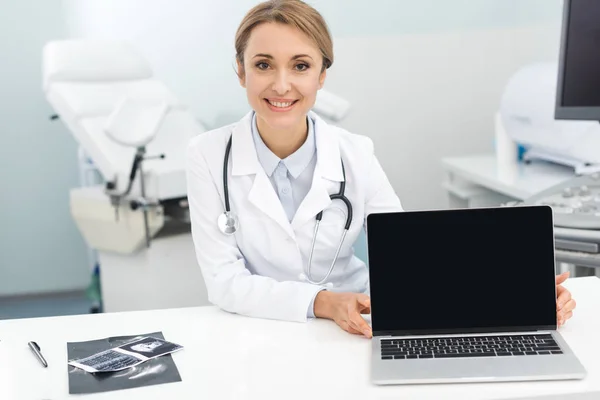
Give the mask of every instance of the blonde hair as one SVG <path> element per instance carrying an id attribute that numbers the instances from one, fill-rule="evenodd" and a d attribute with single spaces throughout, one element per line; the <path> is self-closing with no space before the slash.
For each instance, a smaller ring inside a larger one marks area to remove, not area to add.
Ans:
<path id="1" fill-rule="evenodd" d="M 328 69 L 333 63 L 333 42 L 329 30 L 325 21 L 321 14 L 312 7 L 300 0 L 269 0 L 259 4 L 250 10 L 243 19 L 236 33 L 235 42 L 236 58 L 240 65 L 243 72 L 244 60 L 244 52 L 247 46 L 248 41 L 252 31 L 255 27 L 263 23 L 275 22 L 291 26 L 300 30 L 315 42 L 323 57 L 323 63 L 322 70 Z"/>

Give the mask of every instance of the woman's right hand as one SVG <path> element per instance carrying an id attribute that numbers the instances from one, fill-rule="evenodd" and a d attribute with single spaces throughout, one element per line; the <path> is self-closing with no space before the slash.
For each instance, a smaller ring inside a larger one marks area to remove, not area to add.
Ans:
<path id="1" fill-rule="evenodd" d="M 361 334 L 369 338 L 373 337 L 371 328 L 360 314 L 370 314 L 370 298 L 366 294 L 356 293 L 342 293 L 322 291 L 317 294 L 314 304 L 314 313 L 316 317 L 325 318 L 333 320 L 343 329 L 348 332 L 355 334 Z"/>

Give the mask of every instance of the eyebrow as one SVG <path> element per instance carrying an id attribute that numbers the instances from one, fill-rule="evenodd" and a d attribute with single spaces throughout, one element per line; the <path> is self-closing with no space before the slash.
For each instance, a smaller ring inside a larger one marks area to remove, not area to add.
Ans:
<path id="1" fill-rule="evenodd" d="M 253 58 L 262 57 L 260 58 L 274 59 L 274 57 L 268 54 L 261 53 L 257 53 Z M 292 60 L 295 60 L 303 57 L 307 57 L 311 59 L 313 58 L 308 55 L 309 54 L 298 54 L 294 56 L 293 55 Z"/>

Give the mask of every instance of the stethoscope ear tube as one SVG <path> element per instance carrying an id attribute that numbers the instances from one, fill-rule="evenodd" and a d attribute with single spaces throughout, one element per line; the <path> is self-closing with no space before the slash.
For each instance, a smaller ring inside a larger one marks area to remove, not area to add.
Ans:
<path id="1" fill-rule="evenodd" d="M 228 163 L 232 141 L 232 136 L 230 136 L 226 147 L 224 159 L 223 170 L 223 185 L 224 191 L 225 207 L 225 211 L 228 212 L 230 211 L 229 195 L 228 188 Z"/>

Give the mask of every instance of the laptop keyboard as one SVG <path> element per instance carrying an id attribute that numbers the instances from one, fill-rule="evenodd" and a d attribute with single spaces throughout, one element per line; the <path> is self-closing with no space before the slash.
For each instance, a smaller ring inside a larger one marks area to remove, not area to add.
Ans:
<path id="1" fill-rule="evenodd" d="M 560 348 L 549 333 L 542 335 L 489 336 L 459 337 L 446 337 L 415 339 L 381 339 L 381 358 L 385 360 L 400 359 L 468 358 L 477 357 L 489 357 L 535 355 L 563 354 Z"/>

